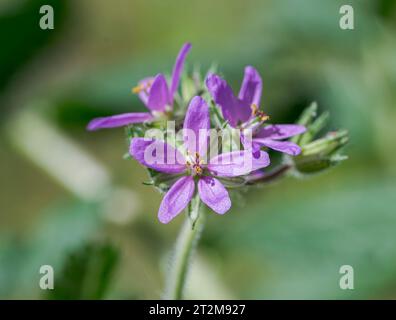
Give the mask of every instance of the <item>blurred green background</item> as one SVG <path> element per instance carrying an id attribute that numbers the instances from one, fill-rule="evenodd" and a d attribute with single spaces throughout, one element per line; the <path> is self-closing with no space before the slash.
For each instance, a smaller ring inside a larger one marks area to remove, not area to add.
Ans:
<path id="1" fill-rule="evenodd" d="M 183 218 L 179 217 L 169 225 L 161 225 L 156 217 L 161 196 L 150 187 L 142 184 L 147 178 L 145 171 L 135 161 L 122 159 L 127 147 L 123 129 L 85 132 L 87 121 L 96 116 L 143 110 L 142 103 L 129 91 L 139 79 L 163 71 L 170 72 L 177 52 L 184 41 L 193 42 L 193 49 L 187 60 L 188 70 L 199 64 L 205 70 L 214 61 L 237 91 L 246 64 L 254 65 L 263 76 L 263 108 L 276 123 L 293 122 L 311 101 L 317 101 L 321 109 L 331 111 L 331 123 L 327 130 L 345 128 L 350 131 L 350 142 L 345 151 L 350 160 L 327 172 L 302 181 L 288 178 L 274 185 L 258 188 L 234 198 L 232 211 L 224 216 L 210 214 L 190 276 L 187 298 L 314 299 L 371 299 L 396 297 L 396 168 L 394 164 L 396 155 L 396 0 L 279 0 L 268 1 L 210 0 L 190 1 L 132 0 L 1 0 L 0 5 L 0 189 L 0 298 L 67 299 L 71 298 L 138 299 L 159 298 L 168 269 L 168 257 Z M 55 290 L 44 291 L 39 288 L 39 266 L 50 264 L 55 269 Z M 53 5 L 55 12 L 55 29 L 44 31 L 39 28 L 39 8 L 44 4 Z M 355 30 L 341 30 L 339 9 L 345 3 L 354 7 Z M 354 266 L 355 290 L 341 290 L 339 268 L 343 265 Z"/>

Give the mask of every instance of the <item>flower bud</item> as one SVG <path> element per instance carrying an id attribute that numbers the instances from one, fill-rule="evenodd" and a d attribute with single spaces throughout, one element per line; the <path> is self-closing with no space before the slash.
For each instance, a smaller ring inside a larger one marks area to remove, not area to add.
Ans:
<path id="1" fill-rule="evenodd" d="M 288 157 L 286 160 L 287 163 L 293 163 L 294 167 L 294 172 L 298 174 L 310 174 L 317 173 L 332 167 L 347 159 L 348 157 L 340 154 L 340 149 L 347 144 L 349 138 L 348 131 L 343 130 L 329 132 L 323 137 L 318 139 L 314 139 L 320 131 L 326 126 L 329 116 L 328 112 L 323 113 L 317 117 L 317 103 L 312 103 L 308 108 L 304 110 L 298 122 L 300 124 L 306 126 L 307 130 L 304 134 L 294 137 L 292 141 L 300 145 L 301 149 L 301 153 L 297 156 L 292 158 Z"/>

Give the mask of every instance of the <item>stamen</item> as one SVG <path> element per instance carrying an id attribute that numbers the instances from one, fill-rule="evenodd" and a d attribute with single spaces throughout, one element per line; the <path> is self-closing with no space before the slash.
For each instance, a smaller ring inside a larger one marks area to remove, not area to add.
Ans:
<path id="1" fill-rule="evenodd" d="M 190 171 L 193 176 L 200 175 L 202 175 L 203 171 L 203 167 L 202 166 L 204 162 L 202 158 L 201 160 L 199 153 L 195 151 L 193 156 L 188 154 L 188 151 L 187 154 L 189 160 L 186 161 L 186 166 Z"/>
<path id="2" fill-rule="evenodd" d="M 201 166 L 197 165 L 196 166 L 195 164 L 194 169 L 196 175 L 201 175 L 203 171 Z"/>
<path id="3" fill-rule="evenodd" d="M 152 81 L 147 81 L 149 82 L 139 84 L 136 86 L 132 88 L 132 92 L 135 94 L 137 94 L 141 92 L 142 91 L 146 91 L 146 94 L 148 90 L 151 86 L 152 85 Z"/>
<path id="4" fill-rule="evenodd" d="M 258 106 L 255 104 L 251 104 L 252 116 L 256 116 L 256 115 L 258 111 Z"/>
<path id="5" fill-rule="evenodd" d="M 252 112 L 252 116 L 259 118 L 260 121 L 266 121 L 270 118 L 267 114 L 260 110 L 259 111 L 259 107 L 255 104 L 252 104 L 251 107 Z"/>
<path id="6" fill-rule="evenodd" d="M 266 121 L 270 119 L 270 116 L 264 113 L 263 112 L 261 116 L 260 114 L 260 120 L 262 121 Z"/>
<path id="7" fill-rule="evenodd" d="M 142 84 L 138 85 L 132 88 L 132 93 L 137 94 L 144 90 L 144 86 L 145 85 Z"/>

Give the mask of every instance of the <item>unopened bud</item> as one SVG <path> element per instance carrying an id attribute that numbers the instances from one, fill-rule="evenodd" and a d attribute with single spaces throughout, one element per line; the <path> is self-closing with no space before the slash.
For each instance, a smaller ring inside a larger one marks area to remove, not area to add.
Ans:
<path id="1" fill-rule="evenodd" d="M 301 148 L 301 153 L 296 157 L 285 159 L 289 162 L 293 162 L 294 166 L 295 172 L 301 174 L 310 174 L 322 171 L 332 167 L 347 159 L 347 156 L 339 154 L 339 150 L 346 145 L 349 139 L 348 131 L 342 130 L 329 132 L 323 137 L 315 140 L 315 136 L 326 126 L 329 116 L 328 112 L 325 112 L 318 116 L 317 115 L 317 103 L 312 103 L 302 114 L 298 122 L 300 124 L 306 126 L 307 131 L 303 134 L 294 138 L 292 141 L 298 144 Z"/>
<path id="2" fill-rule="evenodd" d="M 301 154 L 293 158 L 294 166 L 296 171 L 303 174 L 307 174 L 316 173 L 334 166 L 347 159 L 347 157 L 337 153 L 348 141 L 348 132 L 344 130 L 341 131 L 328 133 L 325 137 L 313 141 L 303 146 Z"/>

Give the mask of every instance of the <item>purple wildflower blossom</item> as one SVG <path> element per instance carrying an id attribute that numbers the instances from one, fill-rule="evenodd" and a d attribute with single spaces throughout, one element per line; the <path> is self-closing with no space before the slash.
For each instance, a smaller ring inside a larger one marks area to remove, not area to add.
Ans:
<path id="1" fill-rule="evenodd" d="M 206 158 L 210 126 L 209 109 L 204 99 L 196 95 L 191 101 L 185 118 L 183 131 L 184 145 L 187 155 L 185 156 L 179 151 L 162 141 L 153 139 L 135 138 L 131 139 L 130 154 L 143 165 L 157 171 L 169 174 L 176 174 L 182 176 L 173 184 L 165 195 L 159 208 L 158 217 L 161 223 L 168 223 L 187 207 L 195 192 L 195 184 L 197 183 L 199 197 L 205 204 L 218 214 L 225 214 L 230 208 L 232 204 L 225 186 L 215 177 L 230 177 L 244 175 L 269 165 L 270 161 L 267 153 L 261 150 L 259 156 L 252 157 L 252 153 L 246 150 L 242 151 L 235 151 L 214 156 L 205 164 L 203 159 Z M 158 161 L 151 161 L 150 155 L 154 156 Z M 188 132 L 194 132 L 192 140 Z M 249 165 L 245 162 L 250 161 Z"/>
<path id="2" fill-rule="evenodd" d="M 182 47 L 177 57 L 173 68 L 171 82 L 169 88 L 164 74 L 159 74 L 154 77 L 149 77 L 144 79 L 139 82 L 137 87 L 133 88 L 133 92 L 138 94 L 139 97 L 149 110 L 149 112 L 130 113 L 126 113 L 107 117 L 95 118 L 88 124 L 87 129 L 92 131 L 104 128 L 110 128 L 123 126 L 135 123 L 140 123 L 153 120 L 160 115 L 172 109 L 174 100 L 174 96 L 179 85 L 181 75 L 186 57 L 191 48 L 191 44 L 186 42 Z"/>
<path id="3" fill-rule="evenodd" d="M 223 116 L 232 127 L 242 129 L 241 140 L 245 147 L 256 152 L 263 146 L 292 155 L 298 155 L 301 151 L 300 147 L 295 143 L 288 141 L 279 141 L 303 133 L 306 129 L 304 126 L 291 124 L 282 124 L 262 126 L 263 122 L 267 120 L 268 116 L 263 112 L 259 110 L 262 88 L 262 80 L 257 70 L 248 65 L 245 69 L 244 77 L 238 97 L 234 96 L 233 91 L 224 79 L 215 74 L 209 75 L 206 80 L 206 85 L 216 104 L 220 106 Z M 252 129 L 252 141 L 246 141 L 243 130 Z"/>

